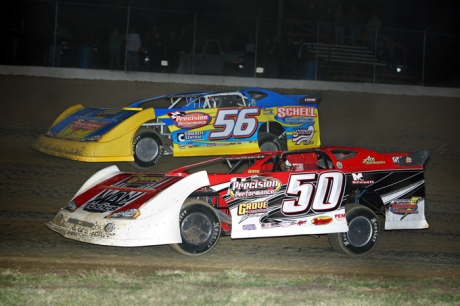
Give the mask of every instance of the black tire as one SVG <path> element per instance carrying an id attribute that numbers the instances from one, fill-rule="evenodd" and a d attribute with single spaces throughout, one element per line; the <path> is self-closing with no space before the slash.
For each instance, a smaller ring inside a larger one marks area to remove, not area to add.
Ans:
<path id="1" fill-rule="evenodd" d="M 278 137 L 273 134 L 264 132 L 260 132 L 259 134 L 258 141 L 259 147 L 261 152 L 268 151 L 282 151 L 282 145 Z"/>
<path id="2" fill-rule="evenodd" d="M 129 164 L 135 168 L 143 170 L 151 168 L 158 164 L 164 156 L 164 148 L 163 144 L 159 135 L 154 132 L 150 129 L 146 128 L 140 128 L 136 133 L 133 140 L 133 153 L 134 161 Z"/>
<path id="3" fill-rule="evenodd" d="M 354 205 L 351 209 L 347 211 L 346 216 L 349 228 L 348 232 L 328 234 L 329 243 L 337 252 L 356 256 L 363 255 L 371 251 L 377 244 L 380 234 L 380 225 L 376 214 L 370 209 L 362 205 Z"/>
<path id="4" fill-rule="evenodd" d="M 169 245 L 171 248 L 179 253 L 186 255 L 196 256 L 204 254 L 213 249 L 219 240 L 221 229 L 220 220 L 217 214 L 211 206 L 205 202 L 195 199 L 187 199 L 183 205 L 180 212 L 179 221 L 182 243 Z"/>

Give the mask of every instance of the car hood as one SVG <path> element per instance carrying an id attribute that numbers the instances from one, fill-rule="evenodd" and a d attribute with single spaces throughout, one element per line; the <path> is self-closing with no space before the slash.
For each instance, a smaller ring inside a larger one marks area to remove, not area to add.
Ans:
<path id="1" fill-rule="evenodd" d="M 72 199 L 78 207 L 78 209 L 93 213 L 111 213 L 119 210 L 138 209 L 159 193 L 169 187 L 183 178 L 179 176 L 169 176 L 159 173 L 120 173 L 103 182 L 98 184 Z"/>
<path id="2" fill-rule="evenodd" d="M 139 110 L 127 109 L 88 108 L 84 108 L 66 117 L 55 125 L 48 131 L 47 136 L 55 138 L 78 141 L 97 141 L 105 134 L 126 119 L 139 112 Z"/>

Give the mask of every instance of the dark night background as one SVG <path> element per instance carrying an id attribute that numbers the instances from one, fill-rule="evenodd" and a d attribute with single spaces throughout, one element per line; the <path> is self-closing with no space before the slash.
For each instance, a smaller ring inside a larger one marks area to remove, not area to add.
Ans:
<path id="1" fill-rule="evenodd" d="M 172 29 L 179 33 L 185 32 L 185 39 L 192 41 L 194 35 L 208 36 L 219 35 L 223 38 L 243 38 L 256 29 L 256 23 L 259 19 L 262 35 L 275 32 L 278 18 L 284 20 L 293 19 L 306 20 L 311 2 L 315 4 L 320 13 L 325 11 L 328 6 L 334 9 L 340 4 L 347 13 L 355 3 L 363 16 L 364 26 L 375 11 L 382 22 L 382 27 L 397 37 L 411 49 L 409 55 L 419 69 L 423 44 L 427 44 L 426 53 L 426 73 L 430 75 L 430 80 L 424 85 L 431 86 L 445 86 L 460 87 L 460 63 L 457 54 L 460 47 L 460 12 L 457 1 L 439 0 L 372 0 L 368 1 L 360 0 L 351 1 L 343 0 L 219 0 L 159 0 L 155 1 L 141 0 L 75 0 L 73 1 L 59 1 L 57 21 L 61 27 L 67 28 L 73 38 L 84 40 L 92 39 L 100 42 L 101 48 L 107 43 L 108 36 L 114 25 L 126 28 L 129 8 L 129 24 L 137 27 L 141 36 L 146 35 L 153 25 L 158 25 L 165 34 Z M 12 35 L 13 28 L 20 29 L 21 41 L 19 48 L 17 65 L 40 65 L 40 54 L 30 54 L 37 51 L 40 44 L 48 45 L 52 41 L 56 10 L 56 1 L 37 1 L 22 0 L 9 3 L 9 10 L 5 5 L 3 10 L 7 24 L 8 38 Z M 194 24 L 198 33 L 193 33 Z M 6 58 L 4 50 L 1 59 Z M 282 6 L 282 13 L 278 10 Z"/>

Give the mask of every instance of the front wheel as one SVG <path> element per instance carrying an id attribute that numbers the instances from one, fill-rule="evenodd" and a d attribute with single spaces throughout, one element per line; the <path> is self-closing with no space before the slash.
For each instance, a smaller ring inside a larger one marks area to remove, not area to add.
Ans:
<path id="1" fill-rule="evenodd" d="M 220 228 L 221 230 L 220 220 L 217 214 L 210 205 L 203 201 L 195 199 L 186 200 L 181 209 L 179 217 L 179 223 L 182 243 L 169 245 L 171 248 L 181 254 L 195 256 L 205 254 L 215 247 L 220 237 Z"/>
<path id="2" fill-rule="evenodd" d="M 164 147 L 159 135 L 150 129 L 146 128 L 140 128 L 136 133 L 133 140 L 133 152 L 134 162 L 130 162 L 130 165 L 138 169 L 148 169 L 153 167 L 159 163 L 164 155 Z"/>
<path id="3" fill-rule="evenodd" d="M 271 133 L 267 133 L 263 132 L 265 133 L 259 133 L 258 143 L 261 152 L 274 151 L 282 151 L 282 145 L 278 137 Z"/>
<path id="4" fill-rule="evenodd" d="M 348 232 L 328 234 L 329 243 L 338 252 L 356 256 L 365 254 L 371 251 L 376 245 L 378 241 L 380 233 L 380 225 L 377 217 L 372 210 L 362 205 L 356 205 L 346 212 L 346 217 L 348 224 Z"/>

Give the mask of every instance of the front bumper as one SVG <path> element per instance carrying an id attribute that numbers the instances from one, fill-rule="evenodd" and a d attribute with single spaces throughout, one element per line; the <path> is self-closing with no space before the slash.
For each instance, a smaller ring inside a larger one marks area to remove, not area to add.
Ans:
<path id="1" fill-rule="evenodd" d="M 105 219 L 104 216 L 93 216 L 90 214 L 84 215 L 80 214 L 76 216 L 62 208 L 52 221 L 45 223 L 47 227 L 67 238 L 87 243 L 111 246 L 130 247 L 168 244 L 181 242 L 180 237 L 178 241 L 172 237 L 160 227 L 157 227 L 155 223 L 144 220 L 112 219 Z"/>
<path id="2" fill-rule="evenodd" d="M 31 147 L 36 150 L 49 155 L 74 160 L 88 162 L 110 162 L 133 161 L 134 159 L 129 144 L 121 143 L 115 141 L 102 143 L 103 142 L 82 142 L 66 140 L 48 137 L 43 135 L 41 135 L 38 139 L 31 144 Z"/>

